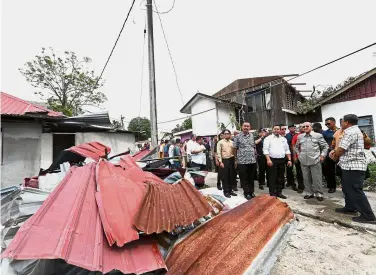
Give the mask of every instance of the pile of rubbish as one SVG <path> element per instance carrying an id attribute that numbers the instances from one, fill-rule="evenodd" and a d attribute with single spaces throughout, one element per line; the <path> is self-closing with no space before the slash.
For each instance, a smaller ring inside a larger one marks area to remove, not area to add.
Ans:
<path id="1" fill-rule="evenodd" d="M 274 233 L 278 231 L 293 219 L 292 213 L 285 203 L 268 196 L 261 196 L 246 203 L 246 200 L 233 202 L 210 189 L 197 190 L 195 183 L 189 173 L 180 172 L 181 177 L 173 183 L 167 183 L 153 173 L 144 171 L 130 154 L 124 154 L 115 160 L 107 158 L 111 149 L 98 142 L 75 146 L 67 150 L 71 157 L 63 156 L 39 177 L 27 180 L 41 189 L 24 186 L 2 193 L 2 267 L 2 274 L 146 274 L 201 274 L 210 267 L 214 273 L 208 274 L 227 274 L 220 271 L 219 254 L 229 259 L 237 246 L 241 244 L 243 259 L 241 265 L 243 271 L 250 265 Z M 260 244 L 253 240 L 252 234 L 256 234 Z M 56 173 L 56 167 L 60 167 L 60 171 Z M 268 224 L 267 232 L 263 227 Z M 206 254 L 210 250 L 214 254 Z M 232 266 L 226 259 L 226 264 Z"/>

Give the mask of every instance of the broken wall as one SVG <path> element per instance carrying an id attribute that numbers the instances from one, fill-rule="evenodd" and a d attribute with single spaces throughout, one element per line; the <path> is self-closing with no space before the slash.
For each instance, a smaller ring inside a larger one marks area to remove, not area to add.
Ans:
<path id="1" fill-rule="evenodd" d="M 24 178 L 37 175 L 39 171 L 41 162 L 41 141 L 42 129 L 41 124 L 34 122 L 2 122 L 3 139 L 2 142 L 2 156 L 3 156 L 1 168 L 1 188 L 18 185 L 22 183 Z"/>

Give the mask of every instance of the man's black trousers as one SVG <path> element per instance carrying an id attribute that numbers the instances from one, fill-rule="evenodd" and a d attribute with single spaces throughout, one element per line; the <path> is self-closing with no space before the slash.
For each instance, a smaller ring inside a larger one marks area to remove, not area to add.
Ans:
<path id="1" fill-rule="evenodd" d="M 244 191 L 244 195 L 250 195 L 254 193 L 254 178 L 256 165 L 257 164 L 254 163 L 250 164 L 238 164 L 239 175 L 241 183 L 242 186 Z"/>
<path id="2" fill-rule="evenodd" d="M 269 175 L 268 174 L 269 180 L 269 193 L 274 196 L 279 194 L 281 193 L 284 186 L 284 180 L 286 161 L 285 163 L 285 158 L 281 158 L 279 159 L 275 158 L 271 158 L 272 163 L 273 161 L 273 165 L 272 167 L 268 167 Z"/>

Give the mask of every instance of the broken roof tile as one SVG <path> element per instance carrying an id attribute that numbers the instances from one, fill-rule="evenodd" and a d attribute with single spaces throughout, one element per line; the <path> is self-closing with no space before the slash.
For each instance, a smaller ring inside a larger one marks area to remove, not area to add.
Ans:
<path id="1" fill-rule="evenodd" d="M 111 152 L 111 148 L 108 147 L 98 142 L 91 142 L 87 143 L 81 144 L 68 148 L 67 150 L 78 154 L 86 158 L 90 158 L 96 160 L 94 161 L 99 161 L 100 158 L 104 157 Z"/>
<path id="2" fill-rule="evenodd" d="M 239 206 L 212 219 L 188 235 L 175 246 L 167 257 L 166 263 L 169 270 L 167 274 L 209 274 L 224 275 L 231 274 L 235 275 L 244 273 L 251 264 L 258 254 L 271 238 L 278 229 L 293 219 L 293 214 L 287 204 L 273 197 L 266 195 L 261 195 Z"/>
<path id="3" fill-rule="evenodd" d="M 179 183 L 172 185 L 165 183 L 149 183 L 146 195 L 144 197 L 141 203 L 140 209 L 135 219 L 135 226 L 140 230 L 147 234 L 158 233 L 165 231 L 170 232 L 178 226 L 185 226 L 206 215 L 212 210 L 205 198 L 199 193 L 191 183 L 184 179 L 179 182 Z"/>
<path id="4" fill-rule="evenodd" d="M 102 159 L 97 166 L 97 185 L 96 200 L 107 240 L 111 246 L 116 243 L 116 245 L 120 247 L 129 242 L 139 239 L 138 231 L 133 225 L 134 216 L 135 216 L 140 206 L 140 203 L 146 191 L 146 186 L 142 182 L 129 180 L 127 176 L 128 173 L 121 167 L 108 162 Z"/>
<path id="5" fill-rule="evenodd" d="M 95 175 L 96 163 L 92 163 L 82 167 L 73 167 L 62 181 L 55 189 L 35 214 L 20 228 L 15 237 L 1 257 L 21 260 L 26 259 L 62 259 L 71 264 L 93 271 L 99 271 L 105 273 L 115 269 L 127 274 L 132 273 L 138 274 L 165 268 L 163 259 L 152 239 L 140 239 L 121 248 L 115 247 L 110 247 L 105 238 L 95 198 Z"/>

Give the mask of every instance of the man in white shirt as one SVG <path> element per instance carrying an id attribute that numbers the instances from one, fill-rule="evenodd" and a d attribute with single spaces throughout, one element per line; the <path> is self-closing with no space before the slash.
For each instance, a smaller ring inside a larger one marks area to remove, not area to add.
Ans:
<path id="1" fill-rule="evenodd" d="M 287 166 L 292 166 L 291 157 L 291 153 L 286 138 L 281 136 L 280 133 L 281 128 L 278 124 L 273 127 L 273 134 L 268 136 L 264 141 L 263 148 L 263 152 L 267 161 L 268 170 L 269 178 L 269 192 L 271 196 L 275 196 L 284 199 L 288 198 L 282 194 L 282 190 L 284 185 L 284 179 L 286 160 L 286 156 L 288 160 Z"/>
<path id="2" fill-rule="evenodd" d="M 186 148 L 186 152 L 188 160 L 188 167 L 192 166 L 191 165 L 191 160 L 192 150 L 196 145 L 197 147 L 196 137 L 197 139 L 196 135 L 193 134 L 191 137 L 191 138 L 187 143 Z"/>
<path id="3" fill-rule="evenodd" d="M 191 154 L 191 167 L 197 167 L 201 169 L 199 170 L 204 170 L 204 168 L 206 165 L 206 156 L 205 152 L 206 148 L 203 144 L 203 140 L 201 137 L 197 137 L 194 146 L 192 147 Z"/>

